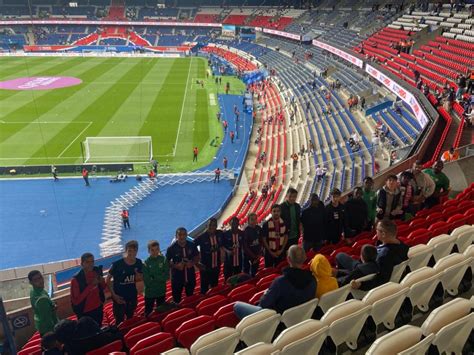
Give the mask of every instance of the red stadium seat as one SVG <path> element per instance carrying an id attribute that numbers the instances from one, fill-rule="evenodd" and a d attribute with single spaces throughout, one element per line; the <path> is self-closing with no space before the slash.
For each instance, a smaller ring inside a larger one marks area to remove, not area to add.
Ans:
<path id="1" fill-rule="evenodd" d="M 195 295 L 188 296 L 183 299 L 179 304 L 180 307 L 183 308 L 195 308 L 197 304 L 199 304 L 205 297 L 205 295 L 199 294 L 193 294 Z"/>
<path id="2" fill-rule="evenodd" d="M 125 334 L 131 329 L 146 322 L 145 318 L 141 316 L 135 316 L 122 322 L 118 327 L 122 334 Z"/>
<path id="3" fill-rule="evenodd" d="M 426 220 L 431 223 L 433 223 L 439 221 L 443 221 L 444 219 L 444 217 L 442 213 L 440 212 L 434 212 L 432 213 L 426 217 Z"/>
<path id="4" fill-rule="evenodd" d="M 468 223 L 470 224 L 474 224 L 474 208 L 471 208 L 464 213 L 464 214 L 468 219 Z"/>
<path id="5" fill-rule="evenodd" d="M 464 215 L 459 213 L 450 217 L 447 221 L 447 222 L 450 226 L 449 230 L 450 232 L 455 229 L 468 223 L 469 218 L 468 217 Z"/>
<path id="6" fill-rule="evenodd" d="M 180 309 L 175 311 L 171 313 L 166 316 L 162 323 L 162 328 L 164 332 L 170 333 L 174 335 L 176 330 L 183 322 L 193 318 L 196 316 L 195 310 L 187 308 L 183 308 L 185 309 Z"/>
<path id="7" fill-rule="evenodd" d="M 248 302 L 248 301 L 253 295 L 256 291 L 256 287 L 253 285 L 249 284 L 245 284 L 237 287 L 232 290 L 228 295 L 230 301 L 233 302 L 237 301 Z"/>
<path id="8" fill-rule="evenodd" d="M 148 321 L 152 322 L 161 323 L 166 316 L 171 313 L 175 311 L 177 309 L 171 309 L 164 312 L 153 311 L 147 318 Z"/>
<path id="9" fill-rule="evenodd" d="M 409 233 L 410 229 L 408 225 L 406 224 L 402 224 L 404 225 L 399 225 L 397 228 L 397 235 L 400 236 L 407 236 Z"/>
<path id="10" fill-rule="evenodd" d="M 460 202 L 459 201 L 458 207 L 463 210 L 472 208 L 473 206 L 474 208 L 474 201 L 470 200 L 465 200 Z"/>
<path id="11" fill-rule="evenodd" d="M 161 330 L 160 324 L 153 322 L 147 322 L 131 329 L 124 337 L 124 341 L 128 349 L 132 348 L 139 340 L 140 340 L 157 333 Z"/>
<path id="12" fill-rule="evenodd" d="M 270 286 L 274 279 L 282 275 L 278 274 L 271 274 L 262 278 L 256 283 L 257 291 L 265 290 L 266 289 Z"/>
<path id="13" fill-rule="evenodd" d="M 212 315 L 221 307 L 229 303 L 229 301 L 227 297 L 220 295 L 216 295 L 205 299 L 199 303 L 196 307 L 196 311 L 198 315 Z"/>
<path id="14" fill-rule="evenodd" d="M 218 285 L 208 290 L 206 294 L 207 297 L 217 295 L 222 295 L 226 296 L 228 293 L 232 288 L 230 285 L 226 285 L 220 284 L 222 285 Z"/>
<path id="15" fill-rule="evenodd" d="M 430 240 L 432 236 L 432 232 L 426 229 L 417 229 L 409 234 L 408 237 L 408 241 L 412 241 L 416 243 L 415 244 L 409 243 L 413 245 L 420 244 L 426 244 Z"/>
<path id="16" fill-rule="evenodd" d="M 446 234 L 449 233 L 450 227 L 449 223 L 448 223 L 444 221 L 438 221 L 429 226 L 428 230 L 431 231 L 433 236 L 437 236 L 442 234 Z"/>
<path id="17" fill-rule="evenodd" d="M 261 270 L 256 274 L 255 278 L 258 280 L 268 275 L 278 273 L 278 269 L 277 269 L 273 267 L 268 267 L 270 268 L 265 268 Z"/>
<path id="18" fill-rule="evenodd" d="M 176 337 L 179 343 L 185 347 L 189 349 L 194 342 L 202 335 L 210 332 L 215 329 L 215 322 L 213 317 L 209 316 L 203 315 L 187 321 L 182 324 L 176 331 Z"/>
<path id="19" fill-rule="evenodd" d="M 445 207 L 442 212 L 445 219 L 447 219 L 452 216 L 458 213 L 459 209 L 457 206 L 451 206 L 446 208 Z"/>
<path id="20" fill-rule="evenodd" d="M 260 301 L 261 298 L 266 291 L 268 289 L 264 289 L 260 291 L 259 291 L 253 295 L 251 299 L 250 298 L 249 303 L 253 305 L 257 305 Z"/>
<path id="21" fill-rule="evenodd" d="M 139 350 L 134 354 L 137 355 L 153 355 L 160 354 L 169 350 L 170 350 L 175 347 L 175 339 L 173 338 L 167 338 L 167 339 L 143 349 Z"/>
<path id="22" fill-rule="evenodd" d="M 416 218 L 410 222 L 409 227 L 412 231 L 413 230 L 421 228 L 429 228 L 427 227 L 431 224 L 424 218 Z"/>
<path id="23" fill-rule="evenodd" d="M 419 211 L 415 214 L 416 219 L 417 218 L 427 217 L 431 212 L 431 210 L 429 209 L 423 209 Z"/>
<path id="24" fill-rule="evenodd" d="M 130 355 L 158 354 L 173 348 L 175 345 L 175 341 L 173 337 L 170 333 L 163 332 L 150 336 L 137 342 L 135 346 L 130 350 Z M 157 352 L 156 351 L 152 353 L 146 352 L 139 352 L 143 350 L 147 350 L 151 347 L 158 345 L 160 343 L 162 347 L 159 348 Z"/>
<path id="25" fill-rule="evenodd" d="M 214 315 L 214 319 L 216 320 L 216 327 L 234 327 L 238 324 L 239 320 L 236 316 L 233 309 L 235 302 L 233 302 L 221 307 Z"/>
<path id="26" fill-rule="evenodd" d="M 281 273 L 283 269 L 285 269 L 289 265 L 287 260 L 282 260 L 276 267 L 278 271 L 278 273 Z"/>
<path id="27" fill-rule="evenodd" d="M 86 355 L 107 355 L 112 352 L 117 351 L 121 351 L 123 346 L 122 342 L 121 340 L 117 340 L 98 349 L 93 350 L 86 353 Z"/>
<path id="28" fill-rule="evenodd" d="M 444 208 L 452 206 L 457 206 L 458 204 L 460 202 L 454 199 L 450 199 L 452 200 L 448 200 L 442 204 L 443 208 Z"/>

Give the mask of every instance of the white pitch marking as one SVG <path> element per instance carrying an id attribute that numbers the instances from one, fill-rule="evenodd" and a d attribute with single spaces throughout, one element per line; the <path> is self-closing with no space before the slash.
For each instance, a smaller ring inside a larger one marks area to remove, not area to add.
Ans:
<path id="1" fill-rule="evenodd" d="M 71 141 L 69 145 L 61 152 L 57 158 L 60 158 L 70 147 L 90 126 L 93 122 L 89 122 L 87 126 L 79 133 L 73 141 Z"/>
<path id="2" fill-rule="evenodd" d="M 179 121 L 178 130 L 173 150 L 173 156 L 175 156 L 177 145 L 179 137 L 180 128 L 181 126 L 185 103 L 187 95 L 188 87 L 189 80 L 192 62 L 193 57 L 191 57 L 190 65 L 189 65 L 185 91 L 183 99 L 180 117 Z"/>

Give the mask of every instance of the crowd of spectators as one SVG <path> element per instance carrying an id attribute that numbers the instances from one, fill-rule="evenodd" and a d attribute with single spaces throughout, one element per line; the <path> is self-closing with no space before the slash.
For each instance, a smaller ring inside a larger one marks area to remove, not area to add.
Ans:
<path id="1" fill-rule="evenodd" d="M 143 261 L 137 258 L 138 242 L 133 240 L 126 243 L 123 257 L 113 263 L 104 279 L 102 266 L 97 266 L 91 253 L 82 254 L 80 271 L 72 278 L 70 288 L 72 309 L 78 320 L 58 320 L 55 304 L 45 290 L 43 277 L 38 270 L 30 271 L 28 278 L 32 286 L 31 300 L 36 328 L 42 337 L 46 354 L 80 354 L 122 337 L 116 327 L 100 328 L 103 323 L 106 292 L 110 293 L 116 326 L 135 315 L 138 300 L 137 282 L 144 282 L 144 317 L 154 312 L 177 307 L 184 291 L 187 296 L 193 295 L 196 287 L 196 273 L 200 273 L 200 294 L 206 294 L 209 289 L 217 286 L 222 271 L 225 282 L 230 284 L 253 277 L 258 273 L 262 256 L 266 267 L 276 267 L 286 260 L 289 266 L 283 270 L 283 274 L 275 279 L 256 307 L 242 303 L 235 304 L 235 315 L 241 318 L 262 308 L 270 308 L 280 312 L 349 283 L 356 289 L 368 290 L 389 280 L 394 266 L 407 259 L 408 247 L 397 238 L 397 227 L 393 220 L 409 218 L 422 208 L 427 208 L 439 203 L 449 191 L 449 180 L 443 172 L 443 161 L 437 161 L 432 168 L 423 170 L 420 162 L 415 162 L 410 170 L 388 177 L 384 186 L 377 191 L 373 190 L 373 180 L 366 176 L 363 187 L 356 187 L 352 194 L 343 197 L 341 191 L 333 188 L 330 200 L 326 206 L 315 193 L 311 195 L 310 205 L 303 210 L 296 201 L 298 192 L 292 188 L 288 188 L 284 203 L 272 205 L 270 218 L 259 225 L 256 213 L 248 214 L 248 223 L 241 230 L 239 217 L 233 216 L 228 230 L 219 229 L 216 218 L 210 218 L 205 231 L 192 240 L 184 227 L 177 228 L 174 240 L 162 255 L 158 241 L 153 240 L 148 243 L 149 257 Z M 360 233 L 374 228 L 379 242 L 377 246 L 363 245 L 359 261 L 341 252 L 336 257 L 337 267 L 333 268 L 324 255 L 316 253 L 321 247 L 343 241 L 349 243 Z M 377 274 L 373 280 L 361 283 L 354 280 L 369 274 Z M 172 300 L 166 300 L 166 284 L 170 279 Z M 305 267 L 306 253 L 311 251 L 316 255 Z"/>

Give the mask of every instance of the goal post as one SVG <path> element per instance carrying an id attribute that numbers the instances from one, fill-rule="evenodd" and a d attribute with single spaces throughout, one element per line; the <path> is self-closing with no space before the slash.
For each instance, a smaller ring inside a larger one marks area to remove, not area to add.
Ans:
<path id="1" fill-rule="evenodd" d="M 150 136 L 126 136 L 122 137 L 87 137 L 83 143 L 84 159 L 84 163 L 147 163 L 151 161 L 153 156 L 152 137 Z"/>

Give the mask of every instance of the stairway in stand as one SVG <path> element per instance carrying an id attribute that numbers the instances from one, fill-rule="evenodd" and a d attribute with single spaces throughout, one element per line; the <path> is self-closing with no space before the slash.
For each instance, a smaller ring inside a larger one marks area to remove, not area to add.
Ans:
<path id="1" fill-rule="evenodd" d="M 111 3 L 108 16 L 104 19 L 107 20 L 125 20 L 125 4 L 124 0 L 111 0 Z"/>

